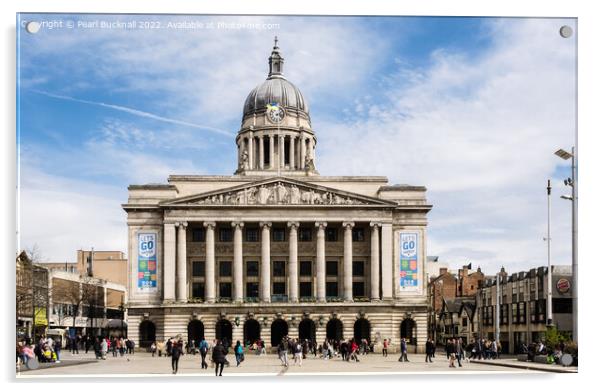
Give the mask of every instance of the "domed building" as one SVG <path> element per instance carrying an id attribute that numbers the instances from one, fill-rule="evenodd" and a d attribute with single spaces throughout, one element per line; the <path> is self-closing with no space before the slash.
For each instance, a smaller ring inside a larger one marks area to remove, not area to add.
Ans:
<path id="1" fill-rule="evenodd" d="M 285 77 L 283 56 L 276 42 L 269 59 L 268 78 L 249 93 L 244 103 L 241 125 L 235 141 L 238 149 L 238 165 L 234 175 L 171 175 L 165 184 L 130 185 L 128 201 L 122 205 L 127 214 L 129 252 L 128 311 L 129 335 L 140 347 L 178 335 L 189 341 L 221 339 L 251 343 L 261 339 L 274 348 L 284 336 L 322 342 L 326 339 L 367 339 L 379 349 L 384 339 L 392 340 L 391 351 L 397 349 L 403 337 L 410 343 L 410 350 L 423 351 L 427 335 L 426 250 L 427 213 L 433 208 L 426 200 L 426 188 L 421 186 L 390 185 L 384 176 L 323 176 L 318 173 L 315 158 L 317 139 L 312 127 L 308 102 L 299 89 Z"/>

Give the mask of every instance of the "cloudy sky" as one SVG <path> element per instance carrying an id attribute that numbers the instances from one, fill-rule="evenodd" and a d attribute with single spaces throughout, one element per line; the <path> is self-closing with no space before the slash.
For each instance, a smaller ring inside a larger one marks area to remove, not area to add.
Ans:
<path id="1" fill-rule="evenodd" d="M 561 181 L 570 175 L 570 164 L 553 155 L 558 148 L 569 149 L 575 142 L 576 40 L 562 38 L 557 31 L 563 24 L 576 28 L 575 20 L 539 19 L 380 17 L 306 17 L 25 15 L 21 20 L 45 22 L 36 34 L 18 30 L 18 128 L 20 203 L 20 248 L 36 247 L 48 261 L 74 261 L 76 249 L 85 248 L 127 250 L 126 216 L 120 206 L 127 200 L 127 184 L 164 183 L 170 174 L 232 174 L 236 168 L 235 134 L 239 128 L 245 96 L 267 76 L 267 60 L 276 34 L 285 60 L 285 76 L 298 86 L 309 102 L 313 128 L 318 137 L 316 165 L 322 175 L 386 175 L 391 182 L 426 186 L 433 209 L 429 214 L 428 255 L 437 255 L 455 269 L 468 262 L 492 274 L 502 265 L 512 272 L 546 264 L 546 181 L 553 179 L 552 255 L 554 264 L 570 264 L 570 202 L 558 198 L 569 191 Z M 94 22 L 141 22 L 144 28 L 96 28 Z M 196 29 L 169 27 L 184 22 L 196 23 Z M 54 29 L 52 21 L 64 22 Z"/>

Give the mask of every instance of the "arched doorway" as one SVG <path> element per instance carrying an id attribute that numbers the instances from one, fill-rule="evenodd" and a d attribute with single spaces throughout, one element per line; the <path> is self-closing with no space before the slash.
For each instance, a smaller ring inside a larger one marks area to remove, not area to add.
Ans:
<path id="1" fill-rule="evenodd" d="M 302 341 L 308 339 L 306 340 L 314 341 L 316 340 L 316 336 L 315 323 L 310 319 L 303 319 L 299 324 L 299 339 Z"/>
<path id="2" fill-rule="evenodd" d="M 282 319 L 277 319 L 272 322 L 271 329 L 271 346 L 276 347 L 281 342 L 282 338 L 288 334 L 288 326 L 287 322 Z"/>
<path id="3" fill-rule="evenodd" d="M 194 341 L 196 347 L 199 343 L 204 337 L 204 324 L 199 320 L 196 319 L 189 322 L 188 327 L 188 342 Z"/>
<path id="4" fill-rule="evenodd" d="M 339 319 L 333 318 L 327 323 L 326 328 L 326 335 L 327 339 L 340 340 L 344 339 L 343 338 L 343 325 L 342 323 Z"/>
<path id="5" fill-rule="evenodd" d="M 400 338 L 404 338 L 411 344 L 416 344 L 416 323 L 412 318 L 408 318 L 401 322 L 400 331 Z"/>
<path id="6" fill-rule="evenodd" d="M 371 326 L 368 320 L 364 318 L 359 318 L 354 324 L 354 339 L 359 343 L 362 339 L 366 339 L 369 343 L 371 340 L 370 336 Z"/>
<path id="7" fill-rule="evenodd" d="M 216 324 L 216 339 L 222 341 L 226 340 L 226 346 L 230 346 L 232 342 L 232 326 L 231 322 L 225 319 L 220 319 Z"/>
<path id="8" fill-rule="evenodd" d="M 261 328 L 259 322 L 254 319 L 249 319 L 244 323 L 243 332 L 243 336 L 244 342 L 243 340 L 244 345 L 254 344 L 253 343 L 260 339 L 260 332 Z"/>
<path id="9" fill-rule="evenodd" d="M 152 343 L 156 341 L 156 328 L 153 322 L 145 320 L 140 323 L 139 328 L 139 343 L 140 347 L 144 347 L 145 348 L 150 347 Z"/>

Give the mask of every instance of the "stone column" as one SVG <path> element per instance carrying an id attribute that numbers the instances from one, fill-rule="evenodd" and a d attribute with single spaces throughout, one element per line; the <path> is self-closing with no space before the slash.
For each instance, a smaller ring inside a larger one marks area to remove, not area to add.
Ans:
<path id="1" fill-rule="evenodd" d="M 274 152 L 274 137 L 273 135 L 269 135 L 269 167 L 270 169 L 274 169 L 275 167 L 275 160 L 274 162 L 275 157 Z"/>
<path id="2" fill-rule="evenodd" d="M 282 134 L 279 138 L 279 160 L 280 168 L 283 169 L 284 169 L 285 165 L 285 153 L 284 138 L 285 138 Z"/>
<path id="3" fill-rule="evenodd" d="M 267 303 L 271 301 L 271 277 L 270 279 L 271 269 L 270 261 L 271 263 L 270 248 L 270 228 L 272 224 L 271 222 L 260 222 L 260 227 L 262 228 L 261 245 L 261 260 L 260 275 L 261 273 L 260 282 L 261 286 L 260 291 L 260 300 Z"/>
<path id="4" fill-rule="evenodd" d="M 289 138 L 289 166 L 291 170 L 295 170 L 295 139 L 292 135 Z"/>
<path id="5" fill-rule="evenodd" d="M 175 301 L 175 284 L 176 262 L 176 236 L 175 225 L 172 223 L 164 223 L 164 240 L 163 249 L 164 255 L 163 262 L 164 287 L 163 301 Z"/>
<path id="6" fill-rule="evenodd" d="M 289 277 L 288 294 L 288 298 L 290 302 L 298 302 L 298 241 L 297 234 L 299 226 L 299 222 L 288 222 L 287 224 L 290 229 L 289 234 L 289 254 L 288 271 Z"/>
<path id="7" fill-rule="evenodd" d="M 343 222 L 344 232 L 344 251 L 343 274 L 343 283 L 344 301 L 353 301 L 352 282 L 352 262 L 353 258 L 352 251 L 352 229 L 354 226 L 354 222 Z"/>
<path id="8" fill-rule="evenodd" d="M 325 229 L 328 223 L 324 222 L 316 222 L 315 224 L 318 229 L 316 237 L 317 242 L 316 267 L 316 280 L 317 302 L 326 302 L 326 276 L 325 245 Z"/>
<path id="9" fill-rule="evenodd" d="M 258 158 L 259 164 L 259 169 L 263 169 L 264 167 L 264 139 L 263 135 L 259 137 L 259 154 Z"/>
<path id="10" fill-rule="evenodd" d="M 205 301 L 208 303 L 214 303 L 216 295 L 215 284 L 215 231 L 216 223 L 207 221 L 203 224 L 206 229 L 205 240 L 206 238 L 206 247 L 205 270 Z"/>
<path id="11" fill-rule="evenodd" d="M 300 139 L 300 169 L 302 169 L 302 171 L 305 167 L 305 159 L 306 151 L 305 138 L 302 136 Z"/>
<path id="12" fill-rule="evenodd" d="M 186 243 L 186 228 L 188 224 L 187 222 L 175 223 L 178 227 L 177 242 L 177 302 L 186 302 L 188 294 L 187 289 L 187 266 Z"/>
<path id="13" fill-rule="evenodd" d="M 249 131 L 248 144 L 248 151 L 249 167 L 252 171 L 255 167 L 254 162 L 254 141 L 253 132 Z"/>
<path id="14" fill-rule="evenodd" d="M 393 238 L 392 231 L 392 223 L 383 223 L 382 226 L 382 267 L 381 273 L 382 289 L 382 300 L 391 300 L 393 296 L 392 294 L 393 290 L 393 251 L 392 242 Z"/>
<path id="15" fill-rule="evenodd" d="M 370 226 L 372 227 L 371 238 L 371 279 L 370 283 L 371 287 L 371 292 L 370 297 L 371 301 L 379 300 L 380 296 L 379 278 L 380 272 L 379 268 L 380 252 L 379 243 L 380 245 L 379 236 L 379 227 L 382 225 L 378 222 L 370 222 Z"/>
<path id="16" fill-rule="evenodd" d="M 234 251 L 233 274 L 233 297 L 235 302 L 243 302 L 243 251 L 242 228 L 245 224 L 242 222 L 232 222 L 231 224 L 234 229 Z"/>

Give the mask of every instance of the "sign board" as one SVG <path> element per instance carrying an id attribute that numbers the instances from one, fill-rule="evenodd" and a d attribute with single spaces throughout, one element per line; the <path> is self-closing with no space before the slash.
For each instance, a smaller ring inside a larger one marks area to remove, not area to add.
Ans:
<path id="1" fill-rule="evenodd" d="M 571 286 L 569 280 L 565 278 L 560 278 L 557 282 L 556 287 L 557 291 L 562 294 L 568 293 L 570 289 Z"/>
<path id="2" fill-rule="evenodd" d="M 400 286 L 402 289 L 413 288 L 418 288 L 418 249 L 419 245 L 418 238 L 418 233 L 401 232 L 400 235 Z"/>
<path id="3" fill-rule="evenodd" d="M 35 310 L 35 322 L 36 326 L 40 326 L 42 325 L 46 326 L 48 325 L 47 312 L 46 308 L 42 307 L 36 307 Z"/>
<path id="4" fill-rule="evenodd" d="M 151 292 L 157 290 L 157 233 L 140 233 L 138 236 L 138 280 L 137 288 L 141 291 Z"/>

